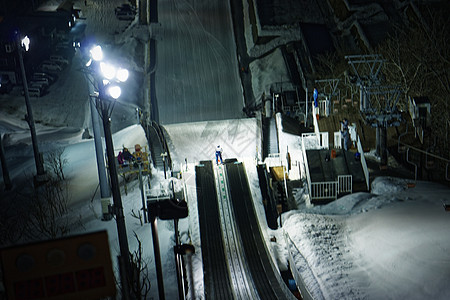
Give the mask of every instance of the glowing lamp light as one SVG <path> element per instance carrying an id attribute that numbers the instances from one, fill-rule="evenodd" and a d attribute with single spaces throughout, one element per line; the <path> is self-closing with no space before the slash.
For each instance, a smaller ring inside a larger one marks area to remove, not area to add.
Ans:
<path id="1" fill-rule="evenodd" d="M 120 97 L 121 93 L 121 88 L 118 86 L 111 86 L 107 88 L 107 93 L 114 99 L 118 99 Z"/>
<path id="2" fill-rule="evenodd" d="M 116 76 L 117 80 L 121 81 L 119 82 L 124 82 L 128 79 L 129 73 L 127 69 L 119 68 L 117 71 Z"/>
<path id="3" fill-rule="evenodd" d="M 22 40 L 21 42 L 22 46 L 26 49 L 24 50 L 27 51 L 29 50 L 30 40 L 28 37 L 29 36 L 25 36 Z"/>
<path id="4" fill-rule="evenodd" d="M 103 59 L 103 52 L 101 48 L 102 47 L 98 45 L 94 47 L 90 50 L 91 55 L 93 60 L 98 61 L 104 60 Z"/>
<path id="5" fill-rule="evenodd" d="M 123 82 L 127 81 L 128 77 L 129 74 L 127 69 L 119 68 L 119 70 L 117 70 L 116 78 L 121 82 Z"/>
<path id="6" fill-rule="evenodd" d="M 102 73 L 102 74 L 106 79 L 110 80 L 116 77 L 116 68 L 112 65 L 107 63 L 101 62 L 100 65 L 100 69 Z"/>

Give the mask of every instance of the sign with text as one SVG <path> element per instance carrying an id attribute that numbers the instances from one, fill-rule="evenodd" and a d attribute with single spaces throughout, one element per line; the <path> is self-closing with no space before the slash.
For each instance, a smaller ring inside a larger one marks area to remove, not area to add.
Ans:
<path id="1" fill-rule="evenodd" d="M 9 300 L 48 299 L 81 299 L 85 300 L 102 298 L 115 295 L 116 291 L 109 247 L 107 231 L 98 232 L 30 244 L 11 247 L 0 250 L 4 280 L 7 294 Z"/>

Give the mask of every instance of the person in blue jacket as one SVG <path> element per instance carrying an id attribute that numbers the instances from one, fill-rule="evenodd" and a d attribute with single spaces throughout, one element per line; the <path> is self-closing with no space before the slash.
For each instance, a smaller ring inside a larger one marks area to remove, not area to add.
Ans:
<path id="1" fill-rule="evenodd" d="M 314 107 L 317 108 L 318 106 L 318 92 L 316 88 L 314 88 L 313 95 L 314 103 Z"/>
<path id="2" fill-rule="evenodd" d="M 343 140 L 343 147 L 345 151 L 347 151 L 350 138 L 349 129 L 348 127 L 349 123 L 347 119 L 345 117 L 342 122 L 341 120 L 341 132 Z"/>
<path id="3" fill-rule="evenodd" d="M 220 159 L 220 163 L 223 164 L 222 153 L 223 149 L 222 149 L 219 144 L 216 148 L 215 156 L 216 158 L 216 165 L 218 165 Z"/>

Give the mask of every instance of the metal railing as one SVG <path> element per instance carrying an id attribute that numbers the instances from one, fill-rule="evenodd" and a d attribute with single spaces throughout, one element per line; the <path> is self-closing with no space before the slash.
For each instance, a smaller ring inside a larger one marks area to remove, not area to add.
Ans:
<path id="1" fill-rule="evenodd" d="M 320 144 L 320 136 L 319 138 L 320 133 L 318 124 L 317 115 L 319 115 L 319 109 L 317 108 L 313 105 L 312 108 L 312 114 L 313 120 L 314 132 L 317 136 L 317 138 Z"/>
<path id="2" fill-rule="evenodd" d="M 308 188 L 308 192 L 310 200 L 312 200 L 311 195 L 311 180 L 310 175 L 309 166 L 306 153 L 305 143 L 304 142 L 305 140 L 302 135 L 301 144 L 302 142 L 302 155 L 304 168 L 307 181 Z"/>
<path id="3" fill-rule="evenodd" d="M 370 190 L 369 173 L 362 146 L 359 135 L 357 137 L 357 147 L 358 151 L 360 154 L 360 159 L 363 170 L 363 171 L 365 178 L 367 188 L 368 192 Z"/>
<path id="4" fill-rule="evenodd" d="M 325 299 L 320 288 L 318 281 L 307 261 L 296 246 L 295 244 L 289 236 L 287 232 L 283 230 L 284 235 L 287 247 L 288 253 L 289 266 L 295 280 L 296 285 L 301 294 L 303 300 L 320 300 Z M 308 272 L 309 286 L 306 285 L 305 281 L 299 271 L 298 264 L 302 264 L 300 268 L 304 274 Z M 311 289 L 312 286 L 315 289 Z"/>
<path id="5" fill-rule="evenodd" d="M 311 183 L 311 188 L 310 192 L 312 201 L 313 200 L 332 199 L 337 199 L 338 189 L 338 181 L 330 181 L 326 182 L 315 182 Z"/>
<path id="6" fill-rule="evenodd" d="M 339 194 L 342 193 L 352 192 L 352 175 L 339 175 L 337 181 L 333 181 L 315 182 L 311 183 L 310 192 L 310 196 L 312 200 L 336 199 Z"/>
<path id="7" fill-rule="evenodd" d="M 431 157 L 435 159 L 439 160 L 446 164 L 445 176 L 445 180 L 450 181 L 449 175 L 449 169 L 448 167 L 450 163 L 450 160 L 445 158 L 429 152 L 410 145 L 403 142 L 402 142 L 399 137 L 398 142 L 398 149 L 404 149 L 406 152 L 406 161 L 411 164 L 415 167 L 415 181 L 417 181 L 418 165 L 417 163 L 413 162 L 410 158 L 409 150 L 413 150 L 415 151 L 426 155 L 426 158 Z"/>
<path id="8" fill-rule="evenodd" d="M 306 151 L 308 149 L 320 149 L 323 147 L 321 145 L 310 143 L 307 146 L 305 143 L 306 138 L 316 135 L 313 133 L 304 133 L 301 140 L 302 144 L 302 152 L 304 173 L 307 180 L 308 190 L 309 196 L 311 200 L 332 199 L 336 199 L 340 192 L 341 193 L 352 192 L 352 175 L 339 175 L 337 181 L 311 182 L 309 167 Z M 367 166 L 364 159 L 363 154 L 361 154 L 362 160 L 361 162 L 364 163 L 365 168 L 366 182 L 368 185 L 368 175 Z M 328 143 L 327 146 L 328 149 Z"/>
<path id="9" fill-rule="evenodd" d="M 337 193 L 345 193 L 349 192 L 352 193 L 352 175 L 339 175 L 338 178 L 338 189 Z"/>
<path id="10" fill-rule="evenodd" d="M 156 131 L 160 141 L 161 146 L 162 144 L 163 149 L 167 154 L 167 164 L 169 167 L 171 171 L 173 167 L 172 165 L 172 161 L 171 157 L 167 143 L 164 133 L 161 126 L 157 123 L 153 121 L 151 125 L 151 126 L 155 128 Z"/>

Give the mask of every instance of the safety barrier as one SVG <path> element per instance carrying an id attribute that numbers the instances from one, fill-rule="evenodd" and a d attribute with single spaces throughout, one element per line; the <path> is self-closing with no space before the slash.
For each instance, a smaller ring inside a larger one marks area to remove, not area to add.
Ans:
<path id="1" fill-rule="evenodd" d="M 315 136 L 315 133 L 304 133 L 301 140 L 302 144 L 302 148 L 303 166 L 304 171 L 301 173 L 305 174 L 307 181 L 309 196 L 311 200 L 336 199 L 339 193 L 343 193 L 352 192 L 352 175 L 339 175 L 337 181 L 315 182 L 311 182 L 310 175 L 308 160 L 306 154 L 306 150 L 313 149 L 321 149 L 321 146 L 312 142 L 305 142 L 308 137 Z M 367 167 L 363 155 L 361 155 L 362 159 L 362 164 L 364 161 L 365 169 L 366 181 L 368 185 L 368 176 Z"/>
<path id="2" fill-rule="evenodd" d="M 342 193 L 352 192 L 352 175 L 339 175 L 337 181 L 315 182 L 311 183 L 310 192 L 310 196 L 312 200 L 336 199 L 339 194 Z"/>
<path id="3" fill-rule="evenodd" d="M 359 136 L 357 136 L 357 147 L 358 151 L 360 154 L 360 159 L 364 174 L 366 183 L 366 186 L 368 191 L 370 190 L 369 173 L 362 146 Z"/>
<path id="4" fill-rule="evenodd" d="M 352 193 L 352 175 L 339 175 L 338 178 L 338 194 L 341 193 L 345 193 L 349 192 Z"/>
<path id="5" fill-rule="evenodd" d="M 330 181 L 328 182 L 315 182 L 311 183 L 311 188 L 310 192 L 312 201 L 313 200 L 332 199 L 337 199 L 338 186 L 338 182 L 336 181 Z"/>
<path id="6" fill-rule="evenodd" d="M 308 189 L 309 198 L 311 201 L 311 180 L 310 175 L 309 166 L 307 158 L 305 144 L 305 140 L 302 135 L 301 144 L 302 142 L 302 154 L 303 162 Z"/>
<path id="7" fill-rule="evenodd" d="M 296 246 L 295 244 L 289 236 L 287 232 L 283 230 L 284 235 L 288 252 L 289 267 L 296 283 L 296 285 L 301 294 L 303 300 L 320 300 L 325 299 L 321 291 L 320 286 L 318 282 L 316 277 L 312 271 L 307 261 Z M 306 276 L 308 279 L 308 285 L 306 284 L 304 279 Z M 303 277 L 300 273 L 299 268 L 303 272 Z M 296 267 L 301 264 L 301 267 L 298 268 Z M 315 287 L 312 290 L 311 287 Z"/>

